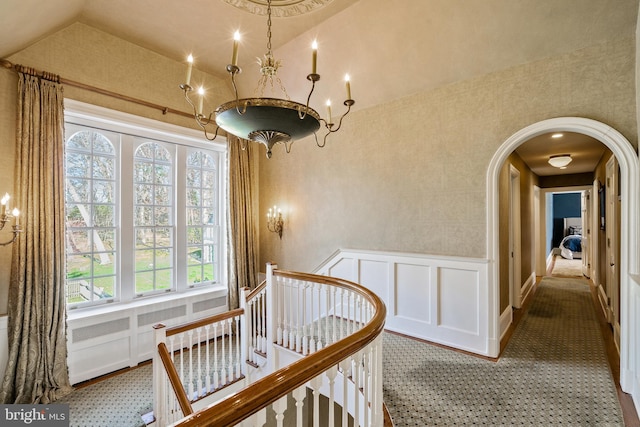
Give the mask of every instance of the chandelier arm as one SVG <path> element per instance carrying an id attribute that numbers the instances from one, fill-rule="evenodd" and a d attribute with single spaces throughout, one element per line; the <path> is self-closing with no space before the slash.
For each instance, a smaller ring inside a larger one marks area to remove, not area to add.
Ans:
<path id="1" fill-rule="evenodd" d="M 292 146 L 294 142 L 293 140 L 289 140 L 288 142 L 284 142 L 286 152 L 288 155 L 291 151 Z"/>
<path id="2" fill-rule="evenodd" d="M 22 232 L 21 226 L 15 225 L 11 228 L 13 228 L 13 238 L 10 240 L 6 242 L 0 242 L 0 246 L 6 246 L 15 242 L 19 233 Z"/>
<path id="3" fill-rule="evenodd" d="M 320 148 L 324 148 L 324 147 L 326 144 L 326 137 L 328 134 L 324 137 L 322 145 L 320 144 L 318 140 L 317 133 L 314 133 L 314 137 L 316 142 L 316 145 Z"/>
<path id="4" fill-rule="evenodd" d="M 220 127 L 218 126 L 216 126 L 216 128 L 214 136 L 211 139 L 209 136 L 206 126 L 202 126 L 205 136 L 206 139 L 210 141 L 214 141 L 217 138 Z"/>
<path id="5" fill-rule="evenodd" d="M 338 131 L 340 129 L 342 122 L 344 118 L 350 111 L 352 104 L 353 106 L 354 101 L 352 100 L 348 100 L 343 103 L 347 106 L 347 110 L 340 118 L 338 124 L 338 125 L 334 130 L 331 126 L 327 126 L 329 133 L 333 133 Z"/>

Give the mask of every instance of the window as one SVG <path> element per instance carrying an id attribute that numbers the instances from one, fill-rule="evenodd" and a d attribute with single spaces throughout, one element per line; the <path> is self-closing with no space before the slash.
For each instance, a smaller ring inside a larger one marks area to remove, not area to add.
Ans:
<path id="1" fill-rule="evenodd" d="M 65 163 L 67 303 L 70 308 L 90 306 L 106 303 L 131 301 L 138 298 L 221 284 L 226 276 L 221 268 L 224 257 L 224 193 L 225 145 L 202 142 L 201 134 L 194 131 L 72 102 L 80 111 L 67 107 L 65 114 L 65 132 L 66 142 Z"/>

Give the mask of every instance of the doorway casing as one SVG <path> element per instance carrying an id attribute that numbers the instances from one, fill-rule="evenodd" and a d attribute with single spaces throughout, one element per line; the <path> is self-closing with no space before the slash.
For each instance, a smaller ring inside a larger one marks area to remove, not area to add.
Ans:
<path id="1" fill-rule="evenodd" d="M 499 220 L 498 216 L 499 184 L 500 170 L 510 154 L 523 143 L 536 136 L 551 132 L 575 132 L 590 136 L 600 141 L 611 150 L 618 161 L 621 173 L 620 188 L 622 200 L 621 213 L 621 228 L 626 231 L 621 233 L 620 248 L 620 305 L 621 313 L 620 382 L 622 390 L 632 395 L 636 409 L 640 408 L 640 279 L 638 267 L 639 261 L 638 245 L 639 241 L 640 176 L 638 155 L 633 147 L 625 137 L 613 128 L 603 123 L 590 119 L 578 117 L 559 117 L 538 122 L 522 129 L 511 136 L 500 146 L 489 163 L 487 175 L 487 242 L 489 294 L 489 312 L 492 316 L 489 320 L 490 353 L 493 357 L 498 357 L 500 345 L 499 339 L 500 331 L 499 321 L 500 315 L 499 262 Z"/>

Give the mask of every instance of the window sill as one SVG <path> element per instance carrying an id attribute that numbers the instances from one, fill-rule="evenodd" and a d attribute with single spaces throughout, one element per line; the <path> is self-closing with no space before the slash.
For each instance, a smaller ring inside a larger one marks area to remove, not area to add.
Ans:
<path id="1" fill-rule="evenodd" d="M 219 296 L 227 296 L 227 286 L 220 284 L 217 285 L 194 289 L 190 289 L 179 293 L 173 292 L 165 294 L 146 297 L 141 297 L 131 301 L 125 302 L 116 302 L 104 304 L 98 306 L 70 309 L 67 310 L 67 320 L 72 321 L 108 314 L 112 314 L 121 311 L 143 308 L 166 303 L 170 301 L 199 296 L 219 294 Z"/>

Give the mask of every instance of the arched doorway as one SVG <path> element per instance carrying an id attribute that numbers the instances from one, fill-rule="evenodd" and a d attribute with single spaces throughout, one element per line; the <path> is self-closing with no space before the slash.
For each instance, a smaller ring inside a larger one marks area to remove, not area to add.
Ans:
<path id="1" fill-rule="evenodd" d="M 623 390 L 634 395 L 636 401 L 640 400 L 640 384 L 635 383 L 640 372 L 636 372 L 640 363 L 640 327 L 637 323 L 640 316 L 640 292 L 638 263 L 640 176 L 638 155 L 633 147 L 625 137 L 610 126 L 594 120 L 576 117 L 560 117 L 539 122 L 522 129 L 511 136 L 499 147 L 490 162 L 487 175 L 487 253 L 489 261 L 489 275 L 490 315 L 489 324 L 491 343 L 490 354 L 497 356 L 499 352 L 500 286 L 499 282 L 498 199 L 499 194 L 498 181 L 501 167 L 512 152 L 527 140 L 544 133 L 555 132 L 573 132 L 585 134 L 599 140 L 612 151 L 620 166 L 620 193 L 622 197 L 621 216 L 620 224 L 623 231 L 620 242 L 620 306 L 621 312 L 620 383 Z"/>

